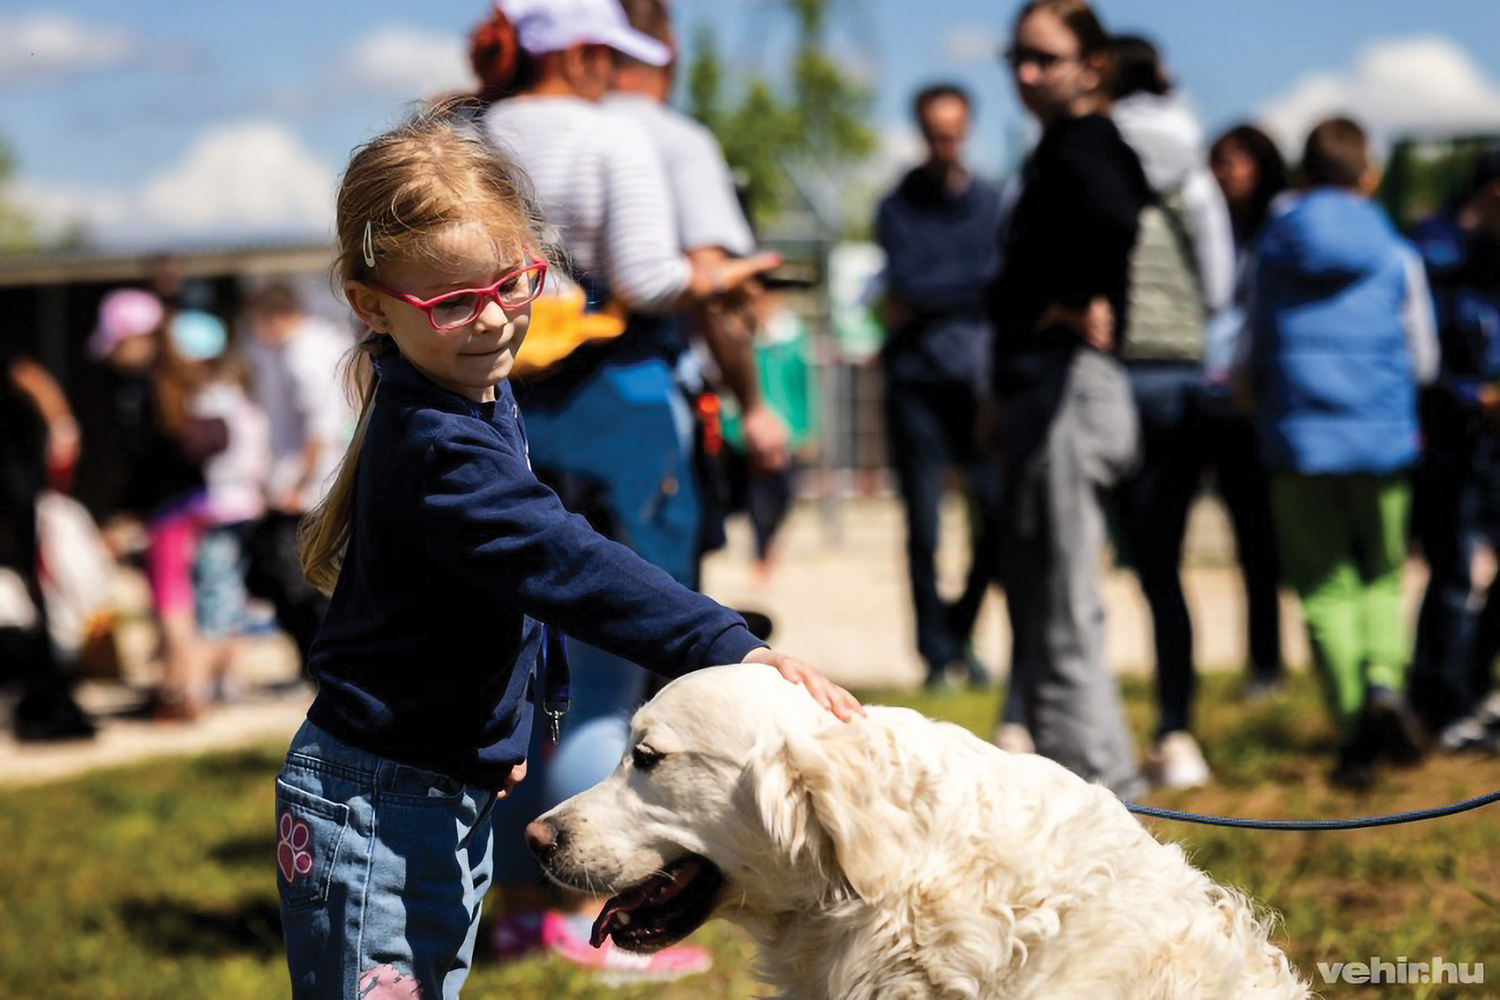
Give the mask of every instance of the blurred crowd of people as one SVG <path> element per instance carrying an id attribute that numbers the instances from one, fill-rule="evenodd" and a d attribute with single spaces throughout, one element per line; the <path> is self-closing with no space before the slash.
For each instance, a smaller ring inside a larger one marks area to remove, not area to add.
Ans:
<path id="1" fill-rule="evenodd" d="M 1009 689 L 993 738 L 1005 749 L 1041 752 L 1129 797 L 1147 786 L 1196 788 L 1212 778 L 1194 723 L 1194 640 L 1180 573 L 1189 511 L 1210 476 L 1230 515 L 1247 597 L 1247 698 L 1271 696 L 1283 682 L 1277 587 L 1284 582 L 1299 598 L 1316 667 L 1341 737 L 1332 780 L 1364 789 L 1382 762 L 1409 766 L 1430 751 L 1494 750 L 1498 715 L 1490 694 L 1500 615 L 1492 598 L 1478 610 L 1471 570 L 1478 543 L 1493 539 L 1500 289 L 1496 267 L 1500 146 L 1482 155 L 1442 211 L 1405 239 L 1371 198 L 1380 182 L 1375 152 L 1358 122 L 1332 117 L 1311 129 L 1295 170 L 1260 128 L 1239 124 L 1209 142 L 1151 40 L 1110 33 L 1082 0 L 1036 0 L 1020 8 L 1004 58 L 1041 135 L 1017 175 L 998 191 L 970 174 L 961 156 L 973 99 L 956 85 L 925 88 L 913 103 L 928 155 L 880 205 L 875 231 L 888 259 L 883 306 L 889 333 L 882 356 L 892 462 L 904 502 L 916 637 L 931 688 L 986 674 L 967 647 L 977 596 L 992 578 L 1004 588 L 1013 632 Z M 1157 725 L 1150 747 L 1136 755 L 1103 654 L 1101 582 L 1107 540 L 1138 576 L 1154 625 Z M 961 595 L 945 602 L 934 584 L 938 501 L 951 468 L 961 474 L 971 511 L 972 567 Z M 1401 576 L 1413 538 L 1432 572 L 1414 639 L 1405 634 Z"/>
<path id="2" fill-rule="evenodd" d="M 1004 57 L 1039 138 L 1017 175 L 999 187 L 974 176 L 963 156 L 977 99 L 953 83 L 923 88 L 912 104 L 928 153 L 879 205 L 874 231 L 887 259 L 883 288 L 885 428 L 903 507 L 916 644 L 932 688 L 992 680 L 970 641 L 988 587 L 1003 587 L 1013 631 L 1008 688 L 993 739 L 1007 750 L 1042 753 L 1124 795 L 1208 783 L 1213 736 L 1195 727 L 1193 633 L 1180 573 L 1190 508 L 1210 479 L 1230 513 L 1248 603 L 1246 697 L 1272 697 L 1284 682 L 1277 587 L 1297 593 L 1340 742 L 1333 779 L 1363 789 L 1381 763 L 1412 764 L 1428 751 L 1494 750 L 1498 726 L 1490 672 L 1500 646 L 1500 590 L 1477 604 L 1473 555 L 1500 527 L 1500 148 L 1485 153 L 1443 209 L 1404 239 L 1375 204 L 1376 156 L 1358 123 L 1334 117 L 1313 128 L 1294 171 L 1264 131 L 1245 123 L 1209 141 L 1150 39 L 1110 34 L 1084 0 L 1032 0 L 1016 15 Z M 750 512 L 763 574 L 812 432 L 806 330 L 778 291 L 802 283 L 760 248 L 713 135 L 669 106 L 677 48 L 665 0 L 504 0 L 472 31 L 469 122 L 522 165 L 561 252 L 513 376 L 535 474 L 595 527 L 693 588 L 731 505 Z M 0 653 L 22 687 L 14 728 L 21 739 L 87 738 L 94 730 L 69 688 L 106 607 L 110 560 L 134 560 L 148 582 L 160 638 L 159 675 L 144 714 L 187 721 L 236 692 L 240 640 L 263 607 L 311 664 L 327 598 L 303 577 L 297 527 L 334 482 L 357 418 L 342 384 L 357 332 L 313 315 L 285 281 L 254 287 L 233 317 L 194 306 L 171 279 L 106 294 L 86 353 L 111 373 L 109 445 L 130 471 L 102 531 L 66 494 L 81 438 L 65 393 L 33 359 L 0 354 Z M 518 825 L 603 777 L 625 753 L 630 715 L 652 681 L 607 652 L 573 645 L 573 707 L 551 751 L 539 725 L 511 816 Z M 505 851 L 496 878 L 505 894 L 492 945 L 503 959 L 544 947 L 584 966 L 674 976 L 706 968 L 707 954 L 687 944 L 641 958 L 587 945 L 600 900 L 551 898 L 526 853 Z M 1109 541 L 1139 577 L 1154 627 L 1157 725 L 1150 746 L 1137 754 L 1104 655 L 1102 580 Z M 970 564 L 961 595 L 945 600 L 936 573 L 940 503 L 956 470 L 970 509 Z M 1431 572 L 1414 639 L 1405 635 L 1399 586 L 1413 536 Z"/>
<path id="3" fill-rule="evenodd" d="M 86 461 L 73 409 L 56 381 L 31 359 L 15 353 L 7 359 L 5 565 L 31 598 L 0 632 L 17 650 L 5 660 L 23 687 L 15 712 L 15 734 L 22 740 L 87 738 L 96 728 L 69 692 L 86 660 L 112 666 L 116 603 L 113 566 L 133 562 L 149 585 L 151 612 L 159 634 L 159 674 L 139 714 L 162 720 L 193 720 L 215 701 L 233 700 L 243 692 L 236 665 L 246 632 L 271 615 L 305 656 L 317 631 L 323 599 L 303 580 L 296 554 L 297 519 L 322 495 L 352 429 L 349 404 L 338 388 L 342 362 L 353 342 L 353 332 L 307 313 L 292 285 L 278 280 L 251 291 L 234 323 L 193 301 L 193 288 L 164 265 L 152 287 L 120 287 L 104 295 L 85 352 L 106 374 L 109 420 L 90 443 L 96 462 L 107 456 L 125 470 L 116 493 L 103 501 L 110 514 L 101 527 L 68 493 L 77 462 Z"/>

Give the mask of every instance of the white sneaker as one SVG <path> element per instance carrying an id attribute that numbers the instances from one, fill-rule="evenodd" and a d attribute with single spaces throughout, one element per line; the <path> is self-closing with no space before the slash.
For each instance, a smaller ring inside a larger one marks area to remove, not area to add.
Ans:
<path id="1" fill-rule="evenodd" d="M 1477 713 L 1451 723 L 1440 732 L 1436 741 L 1437 748 L 1443 752 L 1452 754 L 1492 750 L 1496 748 L 1497 738 L 1483 722 Z"/>
<path id="2" fill-rule="evenodd" d="M 1480 722 L 1492 731 L 1500 731 L 1500 690 L 1491 693 L 1475 715 Z"/>
<path id="3" fill-rule="evenodd" d="M 1152 785 L 1157 788 L 1184 789 L 1202 787 L 1210 782 L 1212 774 L 1195 739 L 1188 732 L 1179 730 L 1166 734 L 1146 754 L 1144 770 Z"/>
<path id="4" fill-rule="evenodd" d="M 1001 749 L 1010 753 L 1021 754 L 1030 754 L 1036 752 L 1036 747 L 1028 729 L 1023 725 L 1016 723 L 1004 723 L 995 730 L 992 739 L 992 743 Z"/>

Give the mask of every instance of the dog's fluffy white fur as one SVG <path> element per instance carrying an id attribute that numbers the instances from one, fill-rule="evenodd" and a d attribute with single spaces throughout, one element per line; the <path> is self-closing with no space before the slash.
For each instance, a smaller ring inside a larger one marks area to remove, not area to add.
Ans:
<path id="1" fill-rule="evenodd" d="M 1245 898 L 1189 865 L 1180 847 L 1155 841 L 1113 795 L 1041 757 L 1006 754 L 962 729 L 903 709 L 870 707 L 864 719 L 842 725 L 767 666 L 741 665 L 700 671 L 671 683 L 634 716 L 631 741 L 644 752 L 625 759 L 609 779 L 542 816 L 557 838 L 541 859 L 551 875 L 565 884 L 621 892 L 693 852 L 713 861 L 725 878 L 714 912 L 745 927 L 760 945 L 761 975 L 785 998 L 1016 998 L 1107 1000 L 1130 998 L 1290 998 L 1311 996 Z"/>

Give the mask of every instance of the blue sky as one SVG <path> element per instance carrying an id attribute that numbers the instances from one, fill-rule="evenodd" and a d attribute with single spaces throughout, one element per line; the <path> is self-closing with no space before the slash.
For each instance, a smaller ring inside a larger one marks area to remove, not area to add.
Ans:
<path id="1" fill-rule="evenodd" d="M 332 182 L 351 147 L 397 117 L 406 100 L 465 83 L 461 38 L 485 8 L 483 2 L 399 3 L 389 0 L 188 4 L 179 0 L 53 0 L 45 4 L 12 0 L 0 13 L 0 129 L 18 162 L 15 192 L 49 227 L 79 217 L 106 243 L 311 233 L 326 223 Z M 1108 26 L 1156 37 L 1210 130 L 1247 118 L 1267 122 L 1289 140 L 1312 119 L 1335 110 L 1353 111 L 1385 135 L 1500 129 L 1500 5 L 1486 0 L 1100 0 L 1099 9 Z M 832 46 L 872 86 L 883 149 L 863 173 L 876 186 L 913 153 L 906 104 L 914 87 L 943 77 L 965 82 L 981 101 L 974 156 L 983 171 L 998 173 L 1019 154 L 1025 134 L 1007 79 L 994 59 L 1016 5 L 975 0 L 833 0 Z M 772 0 L 675 0 L 679 33 L 689 42 L 699 24 L 711 27 L 733 74 L 778 74 L 792 41 L 791 22 Z"/>

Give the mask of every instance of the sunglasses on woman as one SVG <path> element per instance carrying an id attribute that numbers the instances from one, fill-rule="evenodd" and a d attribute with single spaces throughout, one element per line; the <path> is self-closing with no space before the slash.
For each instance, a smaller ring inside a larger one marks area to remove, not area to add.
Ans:
<path id="1" fill-rule="evenodd" d="M 1012 46 L 1001 51 L 1001 60 L 1013 69 L 1017 69 L 1026 64 L 1033 64 L 1042 72 L 1049 71 L 1058 64 L 1076 60 L 1077 56 L 1059 54 L 1022 46 Z"/>
<path id="2" fill-rule="evenodd" d="M 373 282 L 364 282 L 371 288 L 423 311 L 434 330 L 441 332 L 458 328 L 473 322 L 482 312 L 491 299 L 499 303 L 502 309 L 511 310 L 527 305 L 538 297 L 543 289 L 547 267 L 545 261 L 533 255 L 527 265 L 505 273 L 492 285 L 481 288 L 454 290 L 429 299 L 422 299 Z"/>

